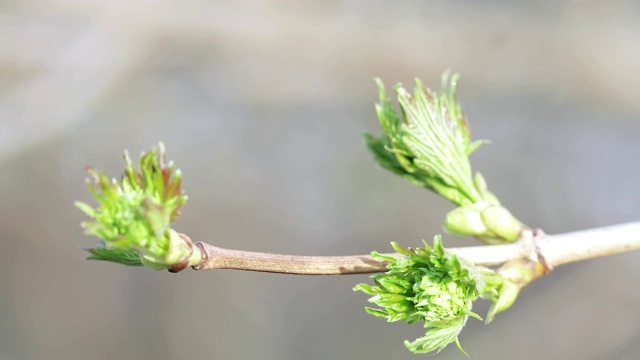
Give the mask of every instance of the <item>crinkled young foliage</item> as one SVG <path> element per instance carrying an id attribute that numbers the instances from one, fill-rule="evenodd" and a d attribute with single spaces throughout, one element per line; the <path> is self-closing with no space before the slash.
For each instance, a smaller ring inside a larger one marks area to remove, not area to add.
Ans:
<path id="1" fill-rule="evenodd" d="M 443 76 L 443 92 L 438 94 L 425 87 L 421 81 L 416 79 L 416 88 L 412 94 L 399 84 L 395 89 L 402 112 L 402 119 L 386 96 L 385 87 L 380 80 L 376 79 L 379 89 L 380 101 L 375 106 L 384 134 L 378 138 L 365 133 L 365 140 L 377 163 L 382 167 L 401 176 L 411 182 L 436 192 L 458 205 L 470 205 L 483 199 L 484 195 L 475 187 L 468 156 L 481 145 L 483 141 L 472 142 L 468 124 L 456 97 L 457 75 L 450 77 L 446 72 Z"/>
<path id="2" fill-rule="evenodd" d="M 446 217 L 445 228 L 452 233 L 467 236 L 474 236 L 487 243 L 496 244 L 516 241 L 519 237 L 523 226 L 507 209 L 501 206 L 497 198 L 489 191 L 481 174 L 477 173 L 473 177 L 469 157 L 484 141 L 472 142 L 468 124 L 456 96 L 458 75 L 450 77 L 446 72 L 442 79 L 442 92 L 438 94 L 427 88 L 420 80 L 416 80 L 416 86 L 412 94 L 399 84 L 395 89 L 402 116 L 398 114 L 387 97 L 384 86 L 380 80 L 376 79 L 379 89 L 380 101 L 375 107 L 384 132 L 379 138 L 365 133 L 366 143 L 377 163 L 384 168 L 415 184 L 435 192 L 459 206 Z"/>
<path id="3" fill-rule="evenodd" d="M 173 162 L 166 164 L 164 146 L 160 143 L 158 147 L 140 155 L 139 170 L 136 170 L 129 156 L 125 151 L 126 168 L 120 183 L 115 179 L 110 180 L 104 172 L 91 168 L 86 169 L 92 178 L 88 180 L 89 189 L 99 205 L 94 208 L 85 203 L 77 202 L 76 205 L 92 219 L 81 223 L 87 233 L 99 237 L 103 241 L 101 245 L 88 251 L 92 254 L 89 259 L 110 261 L 128 265 L 136 265 L 142 263 L 153 268 L 166 268 L 187 254 L 178 234 L 169 227 L 179 214 L 180 207 L 188 200 L 181 187 L 181 174 L 179 170 L 174 170 Z M 137 254 L 139 261 L 134 261 Z"/>
<path id="4" fill-rule="evenodd" d="M 403 321 L 410 324 L 421 321 L 427 330 L 424 336 L 411 342 L 404 342 L 408 349 L 415 353 L 426 353 L 441 350 L 454 341 L 462 351 L 457 337 L 469 316 L 482 320 L 479 316 L 472 312 L 472 304 L 486 288 L 481 273 L 470 263 L 446 252 L 442 245 L 440 236 L 435 236 L 433 249 L 425 241 L 423 249 L 403 248 L 395 243 L 391 244 L 400 256 L 382 255 L 373 251 L 372 256 L 379 261 L 389 262 L 387 273 L 372 275 L 375 285 L 359 284 L 353 290 L 365 292 L 372 297 L 368 300 L 379 308 L 365 308 L 370 315 L 386 318 L 388 322 Z"/>

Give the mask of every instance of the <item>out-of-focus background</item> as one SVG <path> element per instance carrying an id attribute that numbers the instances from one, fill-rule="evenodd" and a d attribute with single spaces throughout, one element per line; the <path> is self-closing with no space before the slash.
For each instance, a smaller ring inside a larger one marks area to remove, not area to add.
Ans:
<path id="1" fill-rule="evenodd" d="M 375 167 L 361 141 L 362 131 L 380 132 L 372 104 L 378 99 L 372 77 L 379 76 L 389 85 L 420 77 L 437 89 L 441 72 L 449 67 L 462 75 L 458 93 L 477 137 L 494 141 L 473 155 L 474 168 L 484 174 L 491 188 L 515 214 L 529 224 L 556 233 L 638 220 L 640 216 L 640 7 L 636 1 L 547 1 L 525 2 L 483 1 L 315 1 L 303 2 L 255 1 L 244 3 L 194 1 L 73 1 L 30 2 L 10 0 L 0 3 L 0 359 L 415 359 L 401 343 L 424 333 L 420 325 L 388 324 L 363 312 L 367 297 L 350 289 L 368 276 L 306 277 L 227 271 L 169 273 L 88 261 L 79 247 L 97 243 L 78 227 L 84 216 L 72 206 L 74 200 L 91 201 L 83 181 L 87 164 L 103 168 L 116 178 L 121 174 L 123 149 L 136 154 L 163 140 L 182 173 L 190 199 L 175 227 L 194 238 L 226 247 L 296 254 L 341 255 L 390 250 L 390 240 L 414 246 L 440 232 L 443 218 L 452 205 Z M 488 326 L 471 319 L 460 338 L 473 359 L 636 359 L 640 356 L 639 253 L 565 266 L 527 288 L 514 306 Z M 453 345 L 437 356 L 441 359 L 463 358 Z M 445 236 L 448 246 L 469 245 L 468 240 Z M 475 308 L 484 315 L 488 303 Z"/>

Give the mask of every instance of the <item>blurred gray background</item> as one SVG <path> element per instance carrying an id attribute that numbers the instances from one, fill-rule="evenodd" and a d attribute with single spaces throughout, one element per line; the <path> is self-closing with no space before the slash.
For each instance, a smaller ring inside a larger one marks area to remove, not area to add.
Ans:
<path id="1" fill-rule="evenodd" d="M 0 1 L 0 233 L 0 359 L 417 359 L 401 343 L 424 333 L 420 325 L 388 324 L 363 312 L 367 297 L 350 289 L 368 276 L 304 277 L 230 271 L 168 273 L 87 261 L 79 247 L 97 243 L 78 227 L 84 217 L 72 204 L 74 200 L 92 201 L 84 184 L 84 166 L 94 165 L 119 178 L 125 147 L 135 155 L 162 140 L 183 174 L 189 199 L 175 227 L 195 239 L 238 249 L 314 255 L 347 255 L 389 250 L 390 240 L 414 246 L 440 232 L 444 214 L 454 206 L 376 167 L 361 142 L 362 131 L 380 132 L 373 106 L 378 96 L 371 77 L 380 76 L 389 86 L 419 77 L 438 89 L 440 74 L 448 67 L 461 74 L 459 95 L 476 137 L 494 141 L 473 155 L 474 168 L 484 174 L 492 190 L 526 223 L 557 233 L 638 220 L 640 216 L 640 5 L 634 1 L 402 1 L 256 1 L 231 3 L 199 1 L 23 1 Z M 629 254 L 562 267 L 526 289 L 517 303 L 488 327 L 472 319 L 460 337 L 472 359 L 636 359 L 640 358 L 639 254 Z M 437 359 L 459 359 L 464 357 L 451 345 Z M 470 245 L 468 240 L 444 236 L 448 246 Z M 475 309 L 484 315 L 489 305 L 481 302 Z"/>

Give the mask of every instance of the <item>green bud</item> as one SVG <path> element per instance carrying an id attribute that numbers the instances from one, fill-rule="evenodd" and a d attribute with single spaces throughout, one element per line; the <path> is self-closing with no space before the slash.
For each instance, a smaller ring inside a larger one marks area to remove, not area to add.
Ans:
<path id="1" fill-rule="evenodd" d="M 522 224 L 505 208 L 501 206 L 491 206 L 481 212 L 482 221 L 490 232 L 496 235 L 496 237 L 506 240 L 509 242 L 514 242 L 520 238 L 522 230 Z"/>
<path id="2" fill-rule="evenodd" d="M 480 211 L 472 206 L 462 206 L 464 207 L 459 207 L 449 212 L 445 219 L 445 226 L 446 230 L 453 234 L 465 236 L 487 236 L 488 230 L 483 221 Z"/>
<path id="3" fill-rule="evenodd" d="M 522 224 L 504 207 L 497 205 L 490 205 L 485 202 L 479 202 L 469 206 L 461 206 L 449 212 L 446 217 L 445 222 L 445 229 L 452 234 L 466 236 L 473 236 L 488 244 L 501 244 L 516 241 L 520 237 L 522 229 Z"/>

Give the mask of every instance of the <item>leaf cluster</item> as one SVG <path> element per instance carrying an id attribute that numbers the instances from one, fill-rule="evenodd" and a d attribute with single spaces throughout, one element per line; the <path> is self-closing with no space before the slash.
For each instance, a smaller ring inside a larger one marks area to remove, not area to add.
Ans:
<path id="1" fill-rule="evenodd" d="M 387 319 L 388 322 L 403 321 L 410 324 L 422 321 L 427 330 L 424 336 L 412 342 L 405 341 L 407 348 L 415 353 L 427 353 L 435 350 L 439 352 L 451 342 L 455 342 L 460 347 L 458 336 L 469 316 L 480 319 L 478 315 L 472 312 L 472 302 L 479 297 L 485 286 L 480 273 L 473 265 L 446 252 L 442 245 L 440 236 L 435 236 L 433 249 L 424 241 L 424 248 L 406 249 L 395 243 L 391 245 L 400 256 L 383 255 L 376 252 L 371 253 L 375 260 L 388 262 L 388 271 L 382 274 L 372 275 L 375 285 L 359 284 L 353 290 L 366 293 L 372 297 L 368 300 L 379 308 L 365 308 L 369 314 Z"/>
<path id="2" fill-rule="evenodd" d="M 137 171 L 128 155 L 125 151 L 126 168 L 120 183 L 115 179 L 110 180 L 104 172 L 91 168 L 86 169 L 92 177 L 87 181 L 90 191 L 99 204 L 95 208 L 79 201 L 75 205 L 92 219 L 81 223 L 87 233 L 99 237 L 103 242 L 99 247 L 87 250 L 91 253 L 90 259 L 111 261 L 129 265 L 136 265 L 135 256 L 142 257 L 139 261 L 156 268 L 165 268 L 185 255 L 181 248 L 181 242 L 178 236 L 169 228 L 178 215 L 180 207 L 188 200 L 181 187 L 181 172 L 174 169 L 173 163 L 166 163 L 164 146 L 160 143 L 158 148 L 154 148 L 140 157 Z"/>

